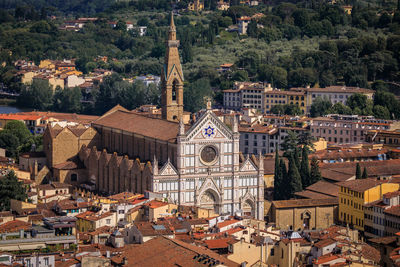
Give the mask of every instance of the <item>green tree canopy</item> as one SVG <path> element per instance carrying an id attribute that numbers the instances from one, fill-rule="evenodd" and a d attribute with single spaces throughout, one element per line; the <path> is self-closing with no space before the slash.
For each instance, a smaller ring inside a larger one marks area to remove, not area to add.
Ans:
<path id="1" fill-rule="evenodd" d="M 364 167 L 363 172 L 361 178 L 364 179 L 368 178 L 368 174 L 367 169 L 368 168 Z"/>
<path id="2" fill-rule="evenodd" d="M 52 102 L 53 91 L 47 80 L 34 79 L 31 85 L 23 88 L 17 100 L 17 104 L 24 107 L 32 108 L 43 111 L 47 111 L 51 108 Z"/>
<path id="3" fill-rule="evenodd" d="M 79 113 L 81 110 L 81 101 L 82 95 L 81 91 L 79 87 L 76 87 L 72 88 L 68 88 L 60 89 L 62 88 L 57 88 L 53 99 L 53 110 L 55 111 L 62 112 L 75 113 Z"/>
<path id="4" fill-rule="evenodd" d="M 303 146 L 302 150 L 302 154 L 300 166 L 300 172 L 302 183 L 303 189 L 310 185 L 310 170 L 308 156 L 308 150 L 307 146 Z"/>
<path id="5" fill-rule="evenodd" d="M 319 97 L 317 97 L 313 102 L 310 109 L 310 114 L 312 117 L 316 117 L 321 116 L 328 114 L 329 111 L 332 106 L 331 102 L 327 99 Z"/>
<path id="6" fill-rule="evenodd" d="M 184 89 L 184 98 L 185 110 L 189 111 L 190 112 L 196 112 L 203 108 L 205 108 L 205 97 L 212 97 L 213 95 L 211 88 L 209 79 L 205 78 L 201 78 L 193 83 L 189 84 L 189 86 L 185 86 Z"/>
<path id="7" fill-rule="evenodd" d="M 361 168 L 358 162 L 356 165 L 356 174 L 355 172 L 356 179 L 361 179 L 362 177 Z"/>
<path id="8" fill-rule="evenodd" d="M 295 197 L 295 193 L 301 191 L 302 189 L 301 177 L 295 162 L 294 155 L 292 154 L 289 159 L 288 176 L 289 185 L 288 183 L 289 191 L 288 189 L 290 198 L 291 198 Z"/>
<path id="9" fill-rule="evenodd" d="M 316 157 L 313 157 L 311 161 L 310 168 L 310 185 L 315 183 L 323 179 L 322 178 L 319 168 L 319 163 Z"/>
<path id="10" fill-rule="evenodd" d="M 19 200 L 21 201 L 25 201 L 27 197 L 26 190 L 22 182 L 19 181 L 16 176 L 14 172 L 15 171 L 10 171 L 4 178 L 0 179 L 0 210 L 10 210 L 10 200 L 13 199 Z"/>

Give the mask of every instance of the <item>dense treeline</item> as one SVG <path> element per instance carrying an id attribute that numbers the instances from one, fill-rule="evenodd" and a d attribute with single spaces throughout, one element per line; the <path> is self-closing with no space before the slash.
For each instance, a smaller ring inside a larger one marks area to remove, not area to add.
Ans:
<path id="1" fill-rule="evenodd" d="M 201 79 L 213 88 L 214 93 L 203 91 L 199 96 L 214 95 L 217 102 L 221 100 L 221 90 L 230 88 L 234 81 L 258 80 L 270 82 L 277 88 L 286 88 L 311 85 L 323 87 L 338 84 L 370 88 L 373 82 L 382 80 L 389 91 L 400 87 L 400 16 L 399 9 L 391 2 L 367 4 L 360 0 L 352 2 L 354 8 L 349 16 L 339 5 L 317 2 L 277 3 L 267 6 L 250 7 L 235 5 L 237 1 L 231 1 L 232 7 L 226 11 L 216 11 L 200 14 L 188 12 L 174 18 L 181 43 L 180 52 L 188 88 Z M 112 70 L 126 77 L 145 74 L 160 75 L 165 49 L 164 42 L 169 21 L 170 2 L 162 0 L 146 1 L 126 1 L 103 5 L 101 1 L 67 1 L 63 6 L 59 0 L 46 5 L 45 1 L 11 1 L 1 0 L 0 5 L 0 62 L 7 62 L 6 67 L 0 67 L 0 79 L 10 90 L 20 92 L 22 87 L 14 75 L 16 71 L 10 63 L 14 60 L 22 58 L 33 60 L 37 63 L 44 58 L 56 59 L 76 58 L 77 68 L 86 73 L 98 67 Z M 78 5 L 88 14 L 86 7 L 90 6 L 99 21 L 88 24 L 79 32 L 59 31 L 62 20 L 50 19 L 50 14 L 72 14 L 79 16 Z M 236 32 L 226 31 L 241 16 L 251 16 L 261 12 L 264 16 L 252 21 L 248 28 L 248 35 L 239 36 Z M 132 18 L 135 25 L 147 26 L 147 36 L 140 36 L 134 31 L 126 31 L 125 21 Z M 216 70 L 218 64 L 229 62 L 235 63 L 231 73 L 219 74 Z M 293 106 L 277 107 L 284 112 L 297 114 L 298 110 Z M 207 0 L 205 4 L 207 10 L 215 10 L 216 0 Z M 107 63 L 93 60 L 99 55 L 106 56 L 110 59 Z M 118 20 L 117 27 L 113 28 L 107 23 L 111 20 Z M 181 1 L 175 8 L 187 5 L 188 1 Z M 387 113 L 378 107 L 376 113 Z M 311 46 L 301 45 L 307 41 Z M 196 98 L 198 104 L 203 101 Z"/>
<path id="2" fill-rule="evenodd" d="M 105 77 L 103 82 L 95 87 L 91 93 L 91 102 L 81 102 L 82 96 L 82 92 L 78 87 L 61 89 L 57 87 L 55 92 L 46 80 L 34 80 L 31 86 L 24 86 L 17 100 L 17 105 L 24 107 L 40 110 L 51 110 L 61 112 L 93 114 L 101 115 L 118 104 L 130 110 L 134 109 L 144 104 L 160 105 L 160 89 L 156 84 L 145 85 L 140 81 L 130 82 L 123 80 L 120 75 L 114 73 L 113 75 Z M 205 107 L 205 103 L 204 99 L 209 96 L 214 96 L 208 78 L 203 78 L 189 84 L 184 87 L 184 96 L 185 110 L 195 112 Z"/>

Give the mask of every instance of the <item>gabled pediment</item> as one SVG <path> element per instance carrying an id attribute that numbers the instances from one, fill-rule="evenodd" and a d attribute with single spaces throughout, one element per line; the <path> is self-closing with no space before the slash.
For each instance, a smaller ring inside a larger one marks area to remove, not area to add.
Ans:
<path id="1" fill-rule="evenodd" d="M 203 183 L 202 185 L 198 191 L 198 195 L 202 195 L 205 191 L 210 190 L 212 190 L 219 194 L 221 194 L 220 190 L 214 180 L 210 177 L 208 177 Z"/>
<path id="2" fill-rule="evenodd" d="M 188 140 L 205 139 L 211 140 L 218 139 L 232 139 L 232 131 L 221 121 L 218 118 L 212 111 L 208 111 L 187 131 L 186 135 Z"/>
<path id="3" fill-rule="evenodd" d="M 169 82 L 171 82 L 177 77 L 174 77 L 173 73 L 177 73 L 177 76 L 178 74 L 180 80 L 183 81 L 184 81 L 183 73 L 181 73 L 180 69 L 179 71 L 179 67 L 178 69 L 175 64 L 170 68 L 169 72 L 167 69 L 168 72 L 166 76 L 166 80 Z"/>
<path id="4" fill-rule="evenodd" d="M 256 201 L 255 196 L 252 195 L 248 189 L 245 194 L 245 196 L 244 194 L 241 198 L 240 196 L 240 202 L 243 203 L 247 201 L 249 201 L 254 204 Z"/>
<path id="5" fill-rule="evenodd" d="M 159 173 L 159 175 L 171 176 L 172 175 L 178 175 L 178 172 L 171 162 L 168 160 L 165 164 L 161 169 Z"/>
<path id="6" fill-rule="evenodd" d="M 257 169 L 255 165 L 250 159 L 248 156 L 241 166 L 240 169 L 241 172 L 250 171 L 256 171 Z"/>

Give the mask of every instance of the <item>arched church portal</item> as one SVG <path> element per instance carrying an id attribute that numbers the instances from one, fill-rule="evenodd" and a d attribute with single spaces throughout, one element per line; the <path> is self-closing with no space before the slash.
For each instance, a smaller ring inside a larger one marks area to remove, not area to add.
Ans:
<path id="1" fill-rule="evenodd" d="M 209 209 L 213 209 L 216 213 L 219 213 L 219 198 L 218 194 L 214 191 L 210 189 L 207 189 L 200 197 L 200 206 L 203 208 Z"/>

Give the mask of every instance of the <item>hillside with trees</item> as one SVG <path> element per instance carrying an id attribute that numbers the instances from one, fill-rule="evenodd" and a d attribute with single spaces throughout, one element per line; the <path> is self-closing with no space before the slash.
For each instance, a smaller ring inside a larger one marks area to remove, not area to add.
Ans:
<path id="1" fill-rule="evenodd" d="M 78 69 L 85 73 L 97 68 L 111 69 L 123 78 L 146 74 L 160 75 L 165 50 L 164 42 L 169 21 L 169 12 L 173 8 L 181 14 L 175 18 L 180 42 L 180 54 L 186 81 L 185 89 L 190 95 L 190 103 L 203 103 L 199 98 L 209 95 L 214 96 L 216 101 L 221 101 L 221 90 L 231 88 L 234 81 L 268 81 L 275 87 L 286 89 L 292 87 L 315 86 L 323 87 L 340 84 L 375 89 L 381 94 L 376 103 L 366 105 L 361 111 L 352 109 L 355 114 L 373 114 L 383 118 L 398 117 L 397 104 L 390 93 L 398 94 L 400 83 L 400 8 L 398 2 L 388 1 L 384 2 L 364 1 L 339 2 L 335 4 L 303 1 L 292 3 L 273 1 L 253 7 L 239 5 L 236 1 L 231 1 L 231 7 L 225 11 L 216 10 L 216 1 L 205 1 L 206 10 L 199 13 L 183 11 L 189 1 L 182 1 L 171 5 L 169 1 L 128 1 L 113 3 L 109 1 L 86 1 L 72 0 L 64 2 L 33 1 L 25 0 L 13 1 L 1 0 L 0 5 L 0 61 L 5 63 L 0 68 L 0 80 L 9 90 L 25 93 L 24 88 L 15 77 L 16 70 L 11 63 L 18 59 L 34 60 L 37 64 L 42 59 L 54 59 L 75 58 Z M 39 103 L 39 108 L 91 113 L 103 112 L 95 107 L 101 102 L 101 97 L 93 107 L 77 107 L 70 96 L 71 104 L 60 105 L 60 94 L 55 94 L 43 105 Z M 64 22 L 83 15 L 96 17 L 98 21 L 87 23 L 81 31 L 61 31 L 60 27 Z M 250 22 L 247 36 L 227 29 L 236 23 L 237 17 L 263 14 Z M 147 95 L 144 100 L 133 96 L 126 107 L 135 107 L 143 103 L 157 104 L 157 100 Z M 146 36 L 139 36 L 135 30 L 127 31 L 125 24 L 128 20 L 136 26 L 147 26 Z M 221 74 L 215 69 L 222 63 L 235 63 L 231 73 Z M 347 107 L 337 106 L 317 110 L 321 114 L 331 109 L 344 113 L 350 112 Z M 112 60 L 108 62 L 95 62 L 96 56 L 106 56 Z M 352 4 L 351 15 L 342 8 L 345 4 Z M 296 114 L 296 109 L 284 107 L 285 113 Z M 132 91 L 134 95 L 139 95 L 142 89 L 138 85 Z M 201 107 L 188 105 L 187 110 L 194 111 Z M 110 26 L 109 21 L 118 21 L 115 28 Z M 196 89 L 200 83 L 207 89 Z"/>

